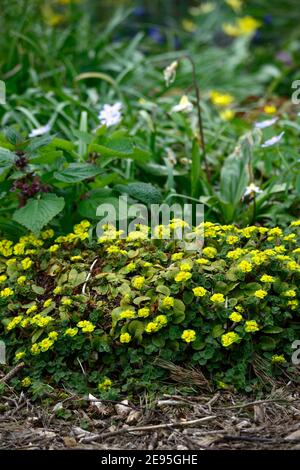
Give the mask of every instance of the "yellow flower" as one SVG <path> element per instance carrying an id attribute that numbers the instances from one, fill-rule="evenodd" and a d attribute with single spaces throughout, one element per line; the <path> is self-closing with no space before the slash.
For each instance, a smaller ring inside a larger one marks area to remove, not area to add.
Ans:
<path id="1" fill-rule="evenodd" d="M 237 333 L 233 332 L 229 332 L 227 333 L 222 335 L 221 338 L 221 343 L 224 347 L 228 347 L 232 344 L 239 341 L 240 340 L 240 336 Z"/>
<path id="2" fill-rule="evenodd" d="M 23 259 L 21 263 L 23 270 L 27 270 L 30 269 L 33 263 L 31 259 L 27 257 L 28 258 Z"/>
<path id="3" fill-rule="evenodd" d="M 260 329 L 256 321 L 254 320 L 250 320 L 245 322 L 245 327 L 244 325 L 245 332 L 254 332 L 259 330 Z"/>
<path id="4" fill-rule="evenodd" d="M 148 333 L 150 333 L 158 331 L 159 327 L 159 325 L 158 324 L 154 322 L 151 322 L 146 325 L 145 330 Z"/>
<path id="5" fill-rule="evenodd" d="M 30 322 L 32 325 L 36 325 L 42 328 L 46 327 L 50 323 L 53 321 L 53 318 L 49 316 L 43 316 L 39 314 L 36 314 L 30 321 Z"/>
<path id="6" fill-rule="evenodd" d="M 0 297 L 2 298 L 6 298 L 14 295 L 14 291 L 10 288 L 6 288 L 0 291 Z"/>
<path id="7" fill-rule="evenodd" d="M 300 226 L 300 220 L 294 220 L 296 221 L 292 221 L 290 225 L 292 227 L 296 227 Z"/>
<path id="8" fill-rule="evenodd" d="M 186 262 L 185 263 L 181 263 L 180 268 L 179 267 L 180 271 L 190 271 L 192 269 L 192 265 L 190 263 Z"/>
<path id="9" fill-rule="evenodd" d="M 143 286 L 145 282 L 145 278 L 142 276 L 138 276 L 134 278 L 133 277 L 132 283 L 133 287 L 138 290 L 142 289 Z"/>
<path id="10" fill-rule="evenodd" d="M 61 302 L 63 306 L 68 306 L 72 305 L 72 299 L 68 298 L 69 297 L 65 297 L 63 298 L 62 298 Z"/>
<path id="11" fill-rule="evenodd" d="M 45 339 L 38 343 L 39 349 L 40 347 L 41 352 L 45 352 L 49 350 L 53 345 L 54 343 L 49 338 L 45 338 Z"/>
<path id="12" fill-rule="evenodd" d="M 105 378 L 102 382 L 98 384 L 98 389 L 100 392 L 109 390 L 110 389 L 112 385 L 112 381 L 108 378 Z"/>
<path id="13" fill-rule="evenodd" d="M 205 265 L 209 264 L 209 260 L 204 258 L 199 258 L 201 259 L 197 259 L 196 262 L 197 264 L 201 265 Z"/>
<path id="14" fill-rule="evenodd" d="M 254 293 L 254 296 L 259 299 L 263 299 L 266 295 L 267 297 L 267 291 L 266 291 L 262 289 L 258 289 L 260 290 L 256 290 Z"/>
<path id="15" fill-rule="evenodd" d="M 138 317 L 145 318 L 149 316 L 150 314 L 150 309 L 145 307 L 144 308 L 140 308 L 138 311 Z"/>
<path id="16" fill-rule="evenodd" d="M 78 331 L 78 329 L 76 328 L 69 328 L 65 331 L 64 335 L 66 336 L 73 337 L 76 335 L 77 335 Z"/>
<path id="17" fill-rule="evenodd" d="M 7 276 L 5 275 L 0 275 L 0 284 L 5 282 L 7 280 Z"/>
<path id="18" fill-rule="evenodd" d="M 51 303 L 52 305 L 53 300 L 51 298 L 49 299 L 48 299 L 44 302 L 43 307 L 46 308 L 50 307 Z"/>
<path id="19" fill-rule="evenodd" d="M 189 272 L 180 271 L 175 277 L 175 282 L 184 282 L 188 280 L 192 277 L 192 274 Z"/>
<path id="20" fill-rule="evenodd" d="M 48 338 L 54 341 L 57 340 L 58 336 L 58 333 L 55 331 L 53 331 L 49 333 Z"/>
<path id="21" fill-rule="evenodd" d="M 232 312 L 229 317 L 232 321 L 237 323 L 243 320 L 243 318 L 241 314 L 236 312 Z"/>
<path id="22" fill-rule="evenodd" d="M 211 301 L 215 303 L 221 303 L 225 302 L 225 299 L 223 294 L 217 293 L 215 294 L 213 294 L 210 298 Z"/>
<path id="23" fill-rule="evenodd" d="M 239 13 L 241 11 L 243 4 L 242 0 L 225 0 L 226 3 L 237 13 Z"/>
<path id="24" fill-rule="evenodd" d="M 120 335 L 120 342 L 123 343 L 129 343 L 131 340 L 131 335 L 128 333 L 124 333 Z"/>
<path id="25" fill-rule="evenodd" d="M 232 236 L 228 236 L 226 239 L 226 242 L 230 245 L 232 245 L 238 242 L 239 241 L 239 237 L 238 237 L 234 235 L 230 235 Z"/>
<path id="26" fill-rule="evenodd" d="M 42 232 L 41 233 L 41 238 L 44 240 L 46 240 L 54 237 L 54 231 L 51 229 L 47 229 L 49 230 L 46 230 Z"/>
<path id="27" fill-rule="evenodd" d="M 27 279 L 26 276 L 20 276 L 19 278 L 18 276 L 17 283 L 17 284 L 21 286 L 25 284 L 23 283 L 25 283 Z"/>
<path id="28" fill-rule="evenodd" d="M 238 269 L 245 273 L 250 272 L 252 271 L 253 267 L 251 263 L 245 260 L 243 261 L 241 261 L 238 265 Z"/>
<path id="29" fill-rule="evenodd" d="M 81 261 L 83 260 L 82 256 L 78 255 L 74 256 L 72 256 L 71 259 L 72 262 L 76 262 Z"/>
<path id="30" fill-rule="evenodd" d="M 268 275 L 264 274 L 266 275 L 261 276 L 260 281 L 266 283 L 271 283 L 275 281 L 275 278 L 272 276 Z"/>
<path id="31" fill-rule="evenodd" d="M 273 364 L 274 363 L 285 363 L 286 361 L 285 357 L 283 356 L 285 355 L 273 355 L 271 360 Z"/>
<path id="32" fill-rule="evenodd" d="M 206 247 L 202 250 L 202 254 L 207 258 L 212 259 L 216 257 L 217 251 L 214 247 Z"/>
<path id="33" fill-rule="evenodd" d="M 267 114 L 275 114 L 277 112 L 277 108 L 273 105 L 266 105 L 264 108 L 264 112 Z"/>
<path id="34" fill-rule="evenodd" d="M 236 309 L 239 313 L 243 313 L 244 312 L 244 308 L 240 305 L 238 305 L 235 307 L 235 311 Z"/>
<path id="35" fill-rule="evenodd" d="M 154 318 L 154 322 L 160 327 L 161 327 L 165 326 L 168 322 L 168 320 L 166 316 L 164 315 L 158 315 L 158 316 Z"/>
<path id="36" fill-rule="evenodd" d="M 226 107 L 233 103 L 234 99 L 233 95 L 221 93 L 217 91 L 212 91 L 210 94 L 210 98 L 213 104 L 220 107 Z"/>
<path id="37" fill-rule="evenodd" d="M 191 33 L 196 31 L 197 29 L 197 24 L 192 21 L 188 19 L 184 19 L 182 22 L 182 26 L 185 31 Z"/>
<path id="38" fill-rule="evenodd" d="M 231 109 L 225 109 L 219 113 L 220 119 L 223 121 L 231 121 L 235 116 L 235 112 Z"/>
<path id="39" fill-rule="evenodd" d="M 135 312 L 133 310 L 127 309 L 129 310 L 126 310 L 120 313 L 120 319 L 130 319 L 135 317 Z"/>
<path id="40" fill-rule="evenodd" d="M 36 355 L 40 353 L 40 348 L 38 344 L 36 343 L 34 343 L 31 348 L 30 350 L 33 355 Z"/>
<path id="41" fill-rule="evenodd" d="M 292 289 L 288 290 L 282 293 L 283 296 L 288 297 L 296 297 L 296 291 Z"/>
<path id="42" fill-rule="evenodd" d="M 56 296 L 57 295 L 61 294 L 62 290 L 62 287 L 58 286 L 53 290 L 53 292 Z"/>
<path id="43" fill-rule="evenodd" d="M 297 309 L 299 304 L 298 300 L 290 300 L 287 305 L 292 308 L 291 309 L 291 310 L 295 310 Z"/>
<path id="44" fill-rule="evenodd" d="M 30 377 L 28 376 L 24 378 L 21 383 L 23 387 L 29 387 L 31 384 L 32 383 Z"/>
<path id="45" fill-rule="evenodd" d="M 261 22 L 258 21 L 250 16 L 247 16 L 243 17 L 237 18 L 236 22 L 232 24 L 229 23 L 223 24 L 222 28 L 225 33 L 230 36 L 247 36 L 251 35 L 261 26 Z"/>
<path id="46" fill-rule="evenodd" d="M 174 298 L 169 296 L 166 296 L 162 301 L 161 306 L 162 304 L 162 307 L 168 310 L 169 309 L 173 308 L 174 306 Z"/>
<path id="47" fill-rule="evenodd" d="M 15 359 L 18 361 L 22 359 L 24 356 L 25 358 L 26 353 L 23 351 L 19 351 L 21 352 L 17 352 L 15 355 Z"/>
<path id="48" fill-rule="evenodd" d="M 195 287 L 194 289 L 193 287 L 193 292 L 196 297 L 204 297 L 206 295 L 207 291 L 205 288 L 201 287 Z"/>
<path id="49" fill-rule="evenodd" d="M 194 330 L 190 329 L 186 330 L 184 330 L 181 336 L 181 337 L 184 341 L 188 343 L 192 342 L 196 340 L 196 332 Z"/>
<path id="50" fill-rule="evenodd" d="M 29 315 L 32 313 L 36 312 L 38 308 L 37 307 L 36 305 L 33 305 L 26 310 L 26 314 Z"/>
<path id="51" fill-rule="evenodd" d="M 179 253 L 175 253 L 171 256 L 171 260 L 174 261 L 181 260 L 183 257 L 184 253 L 180 252 Z"/>
<path id="52" fill-rule="evenodd" d="M 84 320 L 77 323 L 77 326 L 82 329 L 82 332 L 87 333 L 93 332 L 95 329 L 95 327 L 90 321 Z"/>

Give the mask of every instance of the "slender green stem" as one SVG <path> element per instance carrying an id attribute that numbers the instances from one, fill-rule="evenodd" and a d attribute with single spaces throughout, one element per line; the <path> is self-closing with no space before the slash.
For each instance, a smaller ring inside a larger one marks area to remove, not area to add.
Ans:
<path id="1" fill-rule="evenodd" d="M 207 159 L 205 142 L 203 122 L 202 118 L 201 103 L 201 97 L 200 88 L 198 84 L 197 77 L 195 62 L 193 60 L 189 55 L 186 55 L 181 58 L 183 59 L 187 59 L 191 65 L 192 69 L 193 85 L 195 90 L 196 96 L 196 104 L 198 120 L 198 124 L 200 141 L 200 146 L 202 150 L 203 157 L 206 171 L 209 182 L 210 180 L 210 171 Z"/>

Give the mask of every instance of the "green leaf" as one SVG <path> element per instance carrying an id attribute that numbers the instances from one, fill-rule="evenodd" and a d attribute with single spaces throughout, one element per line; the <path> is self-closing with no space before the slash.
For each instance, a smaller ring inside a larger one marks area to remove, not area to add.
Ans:
<path id="1" fill-rule="evenodd" d="M 174 324 L 178 324 L 183 322 L 185 318 L 185 307 L 184 303 L 180 300 L 179 299 L 175 299 L 174 301 L 173 314 L 172 319 Z"/>
<path id="2" fill-rule="evenodd" d="M 76 269 L 72 269 L 69 274 L 68 279 L 68 285 L 73 288 L 74 288 L 84 283 L 86 279 L 87 275 L 87 273 L 85 272 L 81 272 L 79 273 Z"/>
<path id="3" fill-rule="evenodd" d="M 71 163 L 66 169 L 58 172 L 54 173 L 54 177 L 59 181 L 67 183 L 74 183 L 82 181 L 91 178 L 93 178 L 103 172 L 103 170 L 96 166 L 88 163 Z"/>
<path id="4" fill-rule="evenodd" d="M 143 332 L 144 332 L 144 323 L 138 320 L 134 320 L 130 322 L 127 329 L 130 334 L 140 341 L 141 341 Z"/>
<path id="5" fill-rule="evenodd" d="M 0 147 L 0 175 L 6 171 L 7 169 L 11 168 L 15 161 L 16 157 L 14 153 L 6 149 L 7 148 Z"/>
<path id="6" fill-rule="evenodd" d="M 259 345 L 261 349 L 266 351 L 270 350 L 274 350 L 276 348 L 276 344 L 277 344 L 275 340 L 274 339 L 267 336 L 263 336 L 260 340 Z"/>
<path id="7" fill-rule="evenodd" d="M 277 326 L 273 326 L 271 327 L 267 327 L 263 329 L 264 334 L 265 333 L 272 334 L 277 334 L 282 332 L 285 330 L 282 328 Z"/>
<path id="8" fill-rule="evenodd" d="M 30 199 L 25 206 L 21 208 L 16 210 L 13 215 L 13 220 L 24 226 L 29 230 L 35 233 L 37 233 L 53 219 L 57 215 L 62 211 L 65 205 L 64 199 L 52 193 L 47 193 L 36 199 Z"/>
<path id="9" fill-rule="evenodd" d="M 127 185 L 116 185 L 114 189 L 118 190 L 119 192 L 127 194 L 133 198 L 146 204 L 158 204 L 162 202 L 162 196 L 160 191 L 150 183 L 145 183 L 140 182 L 136 183 L 130 183 Z"/>
<path id="10" fill-rule="evenodd" d="M 219 324 L 214 326 L 212 332 L 212 336 L 213 338 L 217 338 L 221 336 L 224 332 L 225 331 L 222 325 Z"/>

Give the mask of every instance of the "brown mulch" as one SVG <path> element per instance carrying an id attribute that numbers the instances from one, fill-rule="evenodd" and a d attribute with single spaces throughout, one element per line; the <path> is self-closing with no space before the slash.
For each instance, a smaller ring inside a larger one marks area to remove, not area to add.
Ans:
<path id="1" fill-rule="evenodd" d="M 287 385 L 279 388 L 274 388 L 273 392 L 262 400 L 253 400 L 248 397 L 223 391 L 215 393 L 205 392 L 190 397 L 181 395 L 164 395 L 148 404 L 146 395 L 142 396 L 138 405 L 130 402 L 97 401 L 94 397 L 84 398 L 70 394 L 61 401 L 48 398 L 48 403 L 34 402 L 24 393 L 17 394 L 10 387 L 6 387 L 4 394 L 0 398 L 0 449 L 20 450 L 39 449 L 72 449 L 127 450 L 135 449 L 146 450 L 210 450 L 229 449 L 233 450 L 250 449 L 300 449 L 300 394 L 294 386 Z"/>

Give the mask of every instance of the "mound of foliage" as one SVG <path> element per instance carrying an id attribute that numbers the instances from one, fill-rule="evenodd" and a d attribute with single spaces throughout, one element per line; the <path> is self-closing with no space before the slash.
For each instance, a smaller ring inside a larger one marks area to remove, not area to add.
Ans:
<path id="1" fill-rule="evenodd" d="M 21 361 L 26 364 L 20 375 L 12 381 L 16 387 L 30 387 L 34 394 L 40 393 L 42 383 L 53 386 L 63 386 L 81 392 L 98 389 L 100 393 L 111 396 L 125 391 L 157 388 L 169 373 L 157 365 L 157 359 L 189 368 L 198 368 L 214 386 L 250 391 L 267 387 L 280 373 L 291 377 L 293 373 L 291 358 L 293 341 L 299 338 L 299 316 L 300 240 L 300 221 L 295 221 L 285 230 L 252 226 L 242 229 L 232 225 L 225 226 L 204 222 L 205 243 L 201 252 L 186 250 L 181 242 L 173 239 L 150 239 L 147 226 L 139 226 L 125 238 L 113 226 L 108 226 L 99 240 L 93 238 L 90 222 L 84 221 L 74 227 L 74 232 L 64 236 L 55 237 L 52 228 L 41 232 L 39 237 L 32 234 L 23 236 L 16 244 L 3 238 L 0 243 L 0 296 L 1 338 L 6 344 L 7 364 L 12 365 Z M 170 232 L 183 225 L 182 221 L 175 219 L 170 224 Z M 158 233 L 162 234 L 166 228 L 160 227 Z"/>

